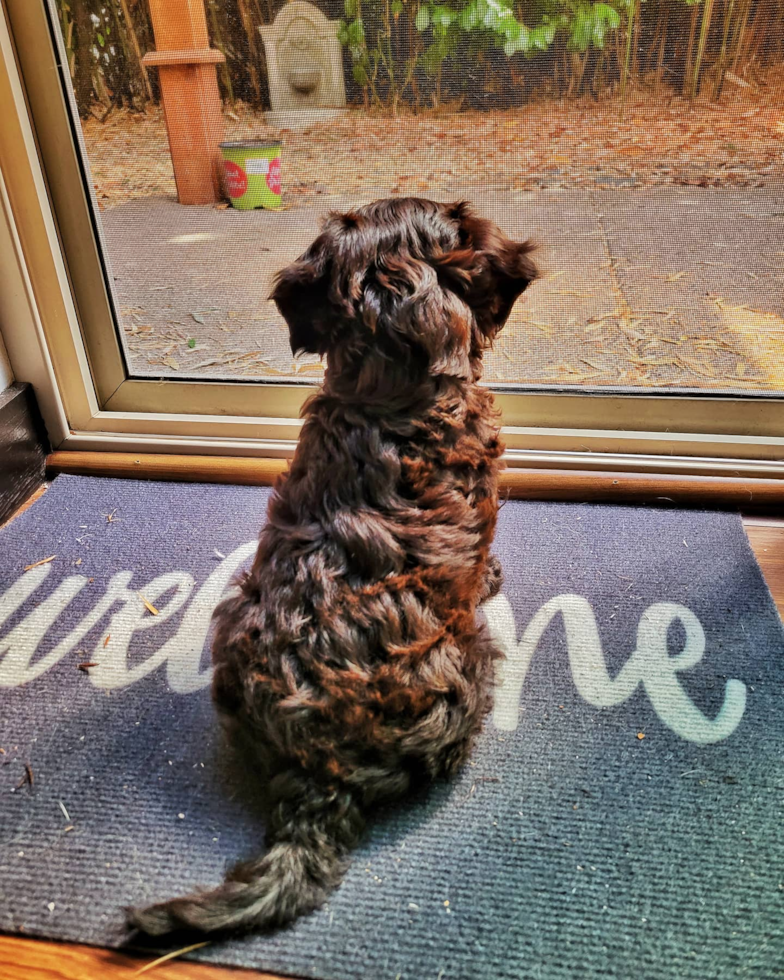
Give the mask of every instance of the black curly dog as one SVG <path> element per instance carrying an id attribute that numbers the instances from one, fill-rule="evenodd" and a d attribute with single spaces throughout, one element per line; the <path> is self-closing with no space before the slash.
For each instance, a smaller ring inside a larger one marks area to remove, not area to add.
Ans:
<path id="1" fill-rule="evenodd" d="M 497 516 L 497 476 L 503 449 L 491 392 L 479 386 L 483 354 L 505 323 L 516 299 L 537 275 L 530 243 L 515 243 L 463 203 L 449 205 L 403 197 L 328 217 L 319 237 L 301 258 L 279 274 L 272 296 L 289 326 L 292 350 L 327 355 L 324 386 L 306 404 L 302 434 L 289 473 L 277 486 L 252 568 L 216 610 L 213 699 L 235 737 L 251 748 L 259 778 L 269 781 L 268 852 L 233 869 L 220 887 L 128 912 L 130 924 L 157 936 L 182 927 L 206 932 L 277 927 L 319 907 L 340 881 L 370 809 L 432 778 L 452 774 L 463 763 L 491 702 L 494 662 L 499 655 L 475 620 L 476 605 L 501 587 L 500 567 L 489 555 Z"/>

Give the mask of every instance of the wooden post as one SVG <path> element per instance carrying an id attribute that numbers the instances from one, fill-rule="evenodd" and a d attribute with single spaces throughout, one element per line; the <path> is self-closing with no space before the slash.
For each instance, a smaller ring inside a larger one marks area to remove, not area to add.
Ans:
<path id="1" fill-rule="evenodd" d="M 179 202 L 186 205 L 209 204 L 221 199 L 221 159 L 219 144 L 225 134 L 215 65 L 226 60 L 221 52 L 210 48 L 203 0 L 148 0 L 157 51 L 147 53 L 143 59 L 144 66 L 158 66 L 165 119 Z"/>

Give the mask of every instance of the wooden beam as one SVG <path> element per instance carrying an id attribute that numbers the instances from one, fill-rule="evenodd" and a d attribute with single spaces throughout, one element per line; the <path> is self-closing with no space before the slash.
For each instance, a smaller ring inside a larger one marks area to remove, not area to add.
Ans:
<path id="1" fill-rule="evenodd" d="M 204 0 L 149 0 L 149 8 L 157 50 L 147 53 L 142 60 L 144 67 L 158 67 L 162 101 L 179 203 L 186 205 L 210 204 L 222 198 L 221 180 L 222 164 L 219 146 L 224 134 L 222 108 L 214 64 L 226 60 L 221 52 L 210 48 Z"/>
<path id="2" fill-rule="evenodd" d="M 180 456 L 172 455 L 57 451 L 47 458 L 47 473 L 53 476 L 62 473 L 123 478 L 192 482 L 220 483 L 261 486 L 272 485 L 279 474 L 286 470 L 287 461 L 283 459 L 232 458 L 213 456 Z"/>
<path id="3" fill-rule="evenodd" d="M 500 482 L 501 495 L 515 499 L 709 507 L 741 510 L 745 512 L 784 513 L 784 480 L 618 472 L 612 473 L 556 469 L 515 469 L 503 471 Z M 48 457 L 47 470 L 51 476 L 61 473 L 131 478 L 266 486 L 273 484 L 276 477 L 286 469 L 287 460 L 259 458 L 57 451 Z"/>

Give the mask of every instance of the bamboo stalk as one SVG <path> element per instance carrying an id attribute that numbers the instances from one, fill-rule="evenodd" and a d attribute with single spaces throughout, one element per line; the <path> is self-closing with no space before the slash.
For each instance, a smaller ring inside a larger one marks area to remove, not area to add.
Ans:
<path id="1" fill-rule="evenodd" d="M 639 0 L 631 0 L 628 18 L 627 29 L 627 40 L 621 84 L 620 97 L 621 103 L 620 118 L 623 119 L 625 106 L 630 69 L 635 23 L 637 15 Z"/>
<path id="2" fill-rule="evenodd" d="M 143 55 L 136 31 L 135 25 L 131 13 L 127 0 L 119 0 L 123 15 L 126 27 L 126 32 L 129 36 L 134 52 L 142 82 L 149 102 L 153 102 L 153 93 L 148 73 L 146 67 L 143 62 Z"/>
<path id="3" fill-rule="evenodd" d="M 637 0 L 637 15 L 634 19 L 634 26 L 632 38 L 632 55 L 631 74 L 637 78 L 639 71 L 638 57 L 639 53 L 639 34 L 642 18 L 642 10 L 640 4 L 640 0 Z"/>
<path id="4" fill-rule="evenodd" d="M 571 57 L 571 67 L 570 80 L 567 94 L 567 98 L 578 95 L 581 87 L 590 51 L 588 47 L 582 56 L 577 52 L 572 52 Z"/>
<path id="5" fill-rule="evenodd" d="M 121 103 L 123 94 L 128 95 L 132 103 L 135 102 L 131 63 L 132 59 L 127 36 L 128 32 L 121 19 L 117 4 L 110 1 L 110 6 L 113 25 L 116 35 L 116 41 L 122 52 L 122 79 L 123 91 L 114 91 L 114 98 Z"/>
<path id="6" fill-rule="evenodd" d="M 69 19 L 68 24 L 68 29 L 66 39 L 66 47 L 68 60 L 69 70 L 72 80 L 74 75 L 75 57 L 75 50 L 73 46 L 74 20 Z"/>
<path id="7" fill-rule="evenodd" d="M 213 31 L 213 38 L 215 46 L 225 57 L 226 53 L 223 35 L 217 15 L 214 0 L 207 0 L 208 7 Z M 228 100 L 232 105 L 235 102 L 234 93 L 229 67 L 228 58 L 220 65 Z"/>
<path id="8" fill-rule="evenodd" d="M 663 76 L 664 64 L 664 60 L 666 48 L 667 33 L 669 25 L 669 10 L 665 7 L 664 17 L 659 50 L 658 60 L 655 79 L 655 89 L 657 93 L 660 91 Z"/>
<path id="9" fill-rule="evenodd" d="M 74 70 L 73 74 L 75 91 L 80 113 L 85 119 L 90 113 L 90 106 L 93 100 L 94 91 L 93 68 L 94 60 L 92 51 L 93 26 L 90 16 L 90 11 L 83 2 L 75 5 L 72 11 L 75 28 L 74 32 L 75 46 Z"/>
<path id="10" fill-rule="evenodd" d="M 704 7 L 699 39 L 692 76 L 690 90 L 690 95 L 692 99 L 696 99 L 698 92 L 700 71 L 705 50 L 712 14 L 714 4 L 714 0 L 704 0 Z"/>
<path id="11" fill-rule="evenodd" d="M 594 69 L 591 82 L 591 91 L 594 97 L 598 99 L 599 94 L 604 88 L 604 71 L 606 60 L 606 53 L 603 48 L 599 52 Z"/>
<path id="12" fill-rule="evenodd" d="M 73 20 L 68 15 L 68 11 L 64 5 L 60 4 L 59 8 L 60 26 L 63 43 L 66 53 L 66 57 L 72 82 L 74 73 L 73 69 L 74 53 L 72 48 L 73 30 Z"/>
<path id="13" fill-rule="evenodd" d="M 688 96 L 689 92 L 689 80 L 691 76 L 692 70 L 694 43 L 699 9 L 697 4 L 692 7 L 690 30 L 685 63 L 684 79 L 682 92 L 684 96 Z"/>
<path id="14" fill-rule="evenodd" d="M 755 15 L 751 33 L 751 39 L 748 45 L 747 56 L 748 63 L 753 63 L 757 58 L 764 43 L 771 35 L 770 29 L 773 16 L 773 12 L 770 4 L 765 4 L 764 0 L 760 0 Z M 777 5 L 779 0 L 774 0 Z"/>
<path id="15" fill-rule="evenodd" d="M 734 53 L 732 67 L 732 72 L 737 73 L 741 54 L 745 46 L 746 36 L 751 8 L 751 0 L 743 0 L 743 7 L 733 41 Z"/>
<path id="16" fill-rule="evenodd" d="M 238 11 L 243 28 L 247 38 L 250 58 L 249 71 L 251 85 L 257 101 L 261 102 L 261 92 L 257 68 L 258 60 L 256 41 L 256 34 L 251 13 L 246 4 L 246 0 L 237 0 Z"/>
<path id="17" fill-rule="evenodd" d="M 664 10 L 659 9 L 652 42 L 645 58 L 646 67 L 650 70 L 653 66 L 655 61 L 657 49 L 659 46 L 660 41 L 662 24 L 664 19 Z"/>
<path id="18" fill-rule="evenodd" d="M 716 87 L 715 97 L 716 101 L 720 98 L 724 82 L 727 69 L 727 64 L 728 42 L 733 11 L 734 12 L 735 0 L 728 0 L 725 12 L 725 19 L 723 36 L 719 59 L 719 75 Z"/>
<path id="19" fill-rule="evenodd" d="M 113 100 L 107 88 L 103 71 L 100 62 L 96 62 L 94 66 L 93 83 L 97 95 L 101 103 L 108 109 L 113 108 Z M 101 121 L 105 121 L 109 114 L 108 111 Z"/>

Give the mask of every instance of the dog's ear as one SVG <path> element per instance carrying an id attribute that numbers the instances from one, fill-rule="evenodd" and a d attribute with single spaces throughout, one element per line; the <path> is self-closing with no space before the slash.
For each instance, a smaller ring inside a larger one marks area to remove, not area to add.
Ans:
<path id="1" fill-rule="evenodd" d="M 495 332 L 501 329 L 506 322 L 516 300 L 539 275 L 538 270 L 530 255 L 537 247 L 530 241 L 520 243 L 507 239 L 500 242 L 486 253 L 489 264 L 490 275 L 488 312 Z"/>
<path id="2" fill-rule="evenodd" d="M 321 235 L 300 258 L 277 274 L 274 287 L 270 297 L 275 303 L 288 325 L 292 355 L 302 352 L 324 355 L 329 343 L 328 333 L 330 320 L 329 311 L 329 295 L 330 265 L 328 245 L 325 235 Z"/>
<path id="3" fill-rule="evenodd" d="M 539 274 L 531 255 L 536 247 L 532 241 L 516 242 L 506 237 L 494 223 L 476 216 L 464 201 L 447 206 L 447 215 L 458 225 L 459 243 L 457 247 L 440 258 L 438 265 L 439 278 L 445 278 L 452 289 L 460 294 L 473 310 L 482 333 L 490 339 L 503 327 L 517 298 Z"/>

